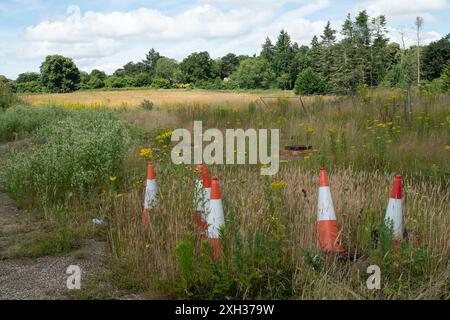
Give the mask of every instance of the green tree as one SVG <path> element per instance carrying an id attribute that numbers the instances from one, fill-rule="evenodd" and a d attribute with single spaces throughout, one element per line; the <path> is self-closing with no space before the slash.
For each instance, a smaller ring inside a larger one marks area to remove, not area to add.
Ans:
<path id="1" fill-rule="evenodd" d="M 295 83 L 295 94 L 317 94 L 324 93 L 326 89 L 324 79 L 317 73 L 315 73 L 311 67 L 304 70 L 299 74 L 297 79 Z"/>
<path id="2" fill-rule="evenodd" d="M 133 77 L 141 73 L 146 72 L 147 68 L 145 64 L 141 62 L 136 63 L 132 62 L 129 62 L 126 64 L 121 68 L 116 70 L 113 74 L 114 76 L 121 77 Z"/>
<path id="3" fill-rule="evenodd" d="M 277 76 L 279 76 L 285 73 L 289 73 L 291 64 L 294 56 L 294 52 L 292 43 L 290 37 L 286 31 L 281 30 L 276 42 L 275 46 L 274 65 L 275 69 L 274 70 Z"/>
<path id="4" fill-rule="evenodd" d="M 184 81 L 188 83 L 195 83 L 199 81 L 211 79 L 215 78 L 214 62 L 210 57 L 208 52 L 204 51 L 205 52 L 192 53 L 180 63 L 180 69 L 182 72 Z"/>
<path id="5" fill-rule="evenodd" d="M 446 91 L 450 90 L 450 60 L 448 60 L 447 63 L 442 70 L 440 80 L 442 84 L 442 88 L 445 92 Z"/>
<path id="6" fill-rule="evenodd" d="M 175 73 L 178 68 L 178 64 L 176 60 L 164 57 L 162 57 L 157 61 L 155 71 L 155 76 L 161 78 L 168 80 L 171 82 L 174 82 L 174 78 Z"/>
<path id="7" fill-rule="evenodd" d="M 109 88 L 123 88 L 127 86 L 128 84 L 127 79 L 123 77 L 111 76 L 109 76 L 105 81 L 105 86 Z"/>
<path id="8" fill-rule="evenodd" d="M 272 70 L 267 60 L 263 58 L 249 58 L 242 61 L 236 71 L 232 74 L 231 79 L 241 88 L 252 89 L 261 88 L 266 89 L 270 87 L 273 83 L 275 79 L 275 74 Z"/>
<path id="9" fill-rule="evenodd" d="M 240 61 L 239 57 L 232 53 L 228 53 L 228 54 L 221 58 L 218 63 L 219 65 L 219 71 L 221 79 L 223 79 L 228 77 L 236 70 L 239 65 Z"/>
<path id="10" fill-rule="evenodd" d="M 266 37 L 265 41 L 262 45 L 262 49 L 260 53 L 260 57 L 264 58 L 267 62 L 268 61 L 273 71 L 274 69 L 275 71 L 275 47 L 269 37 Z"/>
<path id="11" fill-rule="evenodd" d="M 86 86 L 90 89 L 96 89 L 103 88 L 105 85 L 105 81 L 107 77 L 106 73 L 97 69 L 93 69 L 95 70 L 92 70 L 88 77 Z"/>
<path id="12" fill-rule="evenodd" d="M 389 40 L 386 36 L 387 33 L 385 16 L 381 15 L 372 19 L 371 23 L 373 36 L 373 41 L 372 45 L 370 49 L 370 67 L 368 83 L 371 86 L 376 86 L 381 82 L 385 75 L 386 70 L 389 66 L 389 58 L 390 58 L 387 54 L 387 45 Z"/>
<path id="13" fill-rule="evenodd" d="M 336 39 L 336 30 L 332 29 L 329 21 L 328 21 L 321 36 L 320 48 L 318 51 L 317 58 L 320 64 L 320 75 L 324 78 L 327 83 L 330 81 L 331 71 L 335 62 L 335 55 L 334 57 L 335 52 L 334 47 Z"/>
<path id="14" fill-rule="evenodd" d="M 25 72 L 27 73 L 23 73 L 19 74 L 15 82 L 18 83 L 25 83 L 33 81 L 39 81 L 39 73 L 33 72 Z"/>
<path id="15" fill-rule="evenodd" d="M 152 48 L 146 55 L 146 57 L 142 62 L 145 66 L 145 71 L 149 73 L 152 76 L 154 76 L 157 62 L 161 57 L 161 55 L 156 51 Z"/>
<path id="16" fill-rule="evenodd" d="M 12 91 L 9 85 L 6 80 L 8 80 L 4 77 L 0 76 L 0 110 L 4 110 L 12 106 L 12 105 L 14 98 Z"/>
<path id="17" fill-rule="evenodd" d="M 153 80 L 153 79 L 149 73 L 148 72 L 144 72 L 139 74 L 134 77 L 134 86 L 139 87 L 147 87 L 151 85 Z"/>
<path id="18" fill-rule="evenodd" d="M 393 87 L 394 86 L 406 86 L 410 84 L 411 82 L 411 78 L 407 69 L 405 65 L 401 64 L 398 64 L 393 66 L 387 71 L 382 84 Z"/>
<path id="19" fill-rule="evenodd" d="M 427 80 L 431 81 L 436 78 L 440 78 L 440 74 L 447 62 L 450 58 L 450 33 L 447 36 L 437 41 L 431 43 L 423 49 L 422 58 L 422 73 Z"/>
<path id="20" fill-rule="evenodd" d="M 42 63 L 40 68 L 41 80 L 42 85 L 50 92 L 71 92 L 77 89 L 80 82 L 80 71 L 72 60 L 72 59 L 58 55 L 51 55 L 46 57 L 45 61 Z"/>

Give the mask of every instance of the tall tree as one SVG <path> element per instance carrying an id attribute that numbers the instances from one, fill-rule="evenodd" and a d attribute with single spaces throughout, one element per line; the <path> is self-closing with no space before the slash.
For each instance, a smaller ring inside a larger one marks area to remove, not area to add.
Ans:
<path id="1" fill-rule="evenodd" d="M 152 76 L 154 75 L 157 61 L 160 59 L 161 55 L 153 48 L 146 54 L 146 58 L 141 62 L 145 65 L 145 71 L 150 73 Z"/>
<path id="2" fill-rule="evenodd" d="M 77 89 L 80 82 L 80 71 L 72 60 L 72 59 L 58 55 L 51 55 L 46 57 L 45 61 L 41 65 L 40 69 L 41 77 L 41 83 L 48 91 L 53 92 L 69 92 L 73 91 Z"/>
<path id="3" fill-rule="evenodd" d="M 294 54 L 290 37 L 286 31 L 281 30 L 278 36 L 277 41 L 275 45 L 275 54 L 274 58 L 275 70 L 274 70 L 277 76 L 284 74 L 289 72 L 290 67 Z"/>
<path id="4" fill-rule="evenodd" d="M 204 51 L 205 52 L 192 53 L 180 63 L 180 69 L 182 72 L 184 81 L 191 83 L 195 83 L 201 81 L 215 78 L 216 74 L 215 75 L 214 61 L 210 57 L 208 52 Z"/>
<path id="5" fill-rule="evenodd" d="M 381 82 L 384 77 L 387 67 L 388 60 L 387 51 L 387 45 L 389 40 L 386 36 L 387 33 L 385 16 L 381 15 L 372 19 L 371 24 L 373 38 L 373 42 L 370 51 L 370 69 L 369 80 L 368 84 L 372 86 L 376 86 Z"/>
<path id="6" fill-rule="evenodd" d="M 232 53 L 229 53 L 223 57 L 219 60 L 219 69 L 221 79 L 227 78 L 228 77 L 236 70 L 239 65 L 240 61 L 239 57 Z"/>
<path id="7" fill-rule="evenodd" d="M 416 29 L 417 49 L 417 82 L 419 85 L 420 81 L 420 71 L 421 73 L 420 64 L 420 42 L 421 32 L 423 25 L 423 18 L 419 16 L 417 16 L 415 22 Z"/>
<path id="8" fill-rule="evenodd" d="M 422 66 L 422 71 L 423 75 L 427 80 L 431 81 L 436 78 L 439 78 L 442 70 L 445 65 L 450 58 L 450 33 L 447 36 L 437 41 L 432 42 L 427 46 L 423 49 L 421 62 Z"/>
<path id="9" fill-rule="evenodd" d="M 321 36 L 321 40 L 320 45 L 321 46 L 319 54 L 320 72 L 321 76 L 327 84 L 330 80 L 331 76 L 331 71 L 332 67 L 335 62 L 334 51 L 335 53 L 334 47 L 336 39 L 336 30 L 332 29 L 329 21 L 328 21 Z"/>

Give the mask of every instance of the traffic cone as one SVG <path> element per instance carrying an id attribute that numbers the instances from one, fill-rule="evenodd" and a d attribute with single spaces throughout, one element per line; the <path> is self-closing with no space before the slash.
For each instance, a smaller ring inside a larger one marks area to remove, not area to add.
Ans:
<path id="1" fill-rule="evenodd" d="M 390 198 L 388 204 L 385 217 L 385 223 L 393 227 L 393 233 L 395 241 L 394 246 L 399 243 L 399 241 L 403 239 L 404 229 L 403 225 L 402 204 L 402 179 L 400 175 L 396 175 Z"/>
<path id="2" fill-rule="evenodd" d="M 318 199 L 317 230 L 319 244 L 322 251 L 338 253 L 345 252 L 345 249 L 340 245 L 339 232 L 334 208 L 327 174 L 325 168 L 321 168 L 320 173 L 320 182 Z"/>
<path id="3" fill-rule="evenodd" d="M 219 186 L 218 179 L 216 176 L 214 176 L 211 183 L 211 192 L 209 206 L 209 211 L 207 215 L 207 232 L 208 240 L 214 251 L 214 256 L 216 259 L 219 258 L 221 249 L 220 228 L 225 225 L 224 219 L 224 215 Z"/>
<path id="4" fill-rule="evenodd" d="M 150 160 L 150 162 L 148 166 L 148 171 L 146 185 L 145 197 L 144 201 L 143 220 L 143 224 L 144 228 L 147 228 L 149 223 L 149 209 L 153 208 L 156 204 L 157 200 L 157 182 L 155 177 L 153 164 Z"/>

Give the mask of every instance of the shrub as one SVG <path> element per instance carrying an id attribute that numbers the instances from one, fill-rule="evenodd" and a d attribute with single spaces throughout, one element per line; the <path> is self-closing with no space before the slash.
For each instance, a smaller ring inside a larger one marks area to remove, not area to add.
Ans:
<path id="1" fill-rule="evenodd" d="M 317 94 L 324 93 L 326 89 L 326 85 L 324 79 L 319 75 L 312 70 L 313 69 L 309 67 L 304 70 L 300 72 L 295 83 L 295 94 Z"/>
<path id="2" fill-rule="evenodd" d="M 154 88 L 168 89 L 172 87 L 171 86 L 170 81 L 162 78 L 155 78 L 152 82 L 151 86 Z"/>
<path id="3" fill-rule="evenodd" d="M 48 208 L 57 203 L 64 203 L 72 197 L 78 195 L 90 196 L 100 191 L 108 184 L 108 177 L 112 175 L 116 176 L 120 175 L 128 141 L 128 132 L 125 126 L 110 111 L 88 110 L 73 111 L 71 116 L 45 127 L 41 128 L 38 133 L 40 145 L 23 152 L 15 153 L 7 160 L 3 172 L 5 188 L 19 202 L 23 203 L 25 199 L 35 203 L 40 207 Z"/>
<path id="4" fill-rule="evenodd" d="M 266 89 L 271 86 L 275 79 L 275 74 L 272 70 L 268 61 L 262 58 L 249 58 L 242 61 L 236 71 L 232 74 L 231 79 L 234 82 L 241 88 L 250 89 L 262 88 Z"/>
<path id="5" fill-rule="evenodd" d="M 8 84 L 1 81 L 0 82 L 0 110 L 4 110 L 12 105 L 14 99 L 13 98 L 13 94 L 11 89 L 9 85 Z"/>
<path id="6" fill-rule="evenodd" d="M 140 107 L 141 109 L 148 110 L 148 111 L 152 110 L 154 105 L 153 102 L 150 101 L 146 99 L 145 99 L 141 102 Z"/>
<path id="7" fill-rule="evenodd" d="M 17 93 L 39 93 L 43 91 L 43 89 L 41 83 L 38 81 L 28 81 L 30 82 L 15 83 L 15 88 Z"/>
<path id="8" fill-rule="evenodd" d="M 67 110 L 60 108 L 44 108 L 30 107 L 18 105 L 13 107 L 6 112 L 0 114 L 0 141 L 5 141 L 24 136 L 33 132 L 42 126 L 47 125 L 64 117 L 68 114 Z"/>
<path id="9" fill-rule="evenodd" d="M 109 88 L 123 88 L 127 86 L 127 80 L 121 77 L 111 76 L 105 80 L 105 86 Z"/>

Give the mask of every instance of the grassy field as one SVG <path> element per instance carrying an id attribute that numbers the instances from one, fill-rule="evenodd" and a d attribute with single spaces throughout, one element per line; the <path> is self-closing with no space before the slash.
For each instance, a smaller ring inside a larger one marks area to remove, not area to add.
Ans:
<path id="1" fill-rule="evenodd" d="M 78 91 L 73 93 L 63 94 L 49 94 L 23 95 L 21 98 L 26 102 L 36 106 L 40 106 L 52 104 L 59 105 L 64 105 L 68 107 L 77 107 L 87 106 L 96 108 L 101 107 L 116 107 L 135 108 L 144 100 L 148 100 L 161 107 L 167 107 L 193 105 L 222 105 L 234 107 L 246 106 L 251 102 L 259 99 L 258 93 L 246 92 L 239 93 L 235 92 L 219 92 L 196 90 L 169 90 L 135 89 L 133 90 L 95 91 Z"/>
<path id="2" fill-rule="evenodd" d="M 417 91 L 413 94 L 413 113 L 407 112 L 406 94 L 400 90 L 363 92 L 354 97 L 310 97 L 305 100 L 306 111 L 295 101 L 284 98 L 274 99 L 266 105 L 258 102 L 260 94 L 207 92 L 134 91 L 82 92 L 64 95 L 35 95 L 21 98 L 34 106 L 15 106 L 0 115 L 0 140 L 26 139 L 26 146 L 9 152 L 0 172 L 6 189 L 23 208 L 31 209 L 50 223 L 79 237 L 104 237 L 110 245 L 110 281 L 123 290 L 146 292 L 149 297 L 187 298 L 290 299 L 449 299 L 450 218 L 449 209 L 450 96 Z M 288 145 L 311 145 L 311 151 L 295 155 L 282 153 L 283 162 L 277 175 L 269 177 L 261 176 L 258 165 L 210 166 L 210 173 L 219 177 L 225 214 L 224 247 L 223 256 L 216 262 L 209 258 L 210 249 L 206 243 L 198 244 L 193 241 L 193 195 L 195 174 L 192 166 L 174 165 L 170 159 L 171 142 L 163 136 L 175 128 L 192 129 L 193 120 L 203 120 L 203 128 L 279 128 L 282 148 Z M 357 253 L 359 259 L 343 261 L 318 251 L 316 236 L 318 173 L 322 165 L 329 170 L 332 193 L 343 244 L 349 251 Z M 390 232 L 384 232 L 382 222 L 395 173 L 404 177 L 404 219 L 409 236 L 395 252 L 390 249 Z M 144 231 L 141 225 L 142 205 L 148 153 L 141 153 L 142 148 L 151 148 L 159 187 L 159 205 L 151 211 L 149 230 Z M 382 274 L 381 290 L 368 290 L 366 267 L 373 264 L 380 266 Z M 107 108 L 111 106 L 137 106 L 144 98 L 156 103 L 152 111 L 139 108 Z M 92 218 L 104 219 L 105 224 L 92 227 Z M 377 245 L 372 233 L 376 228 L 379 232 L 381 245 Z"/>

